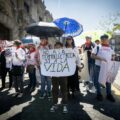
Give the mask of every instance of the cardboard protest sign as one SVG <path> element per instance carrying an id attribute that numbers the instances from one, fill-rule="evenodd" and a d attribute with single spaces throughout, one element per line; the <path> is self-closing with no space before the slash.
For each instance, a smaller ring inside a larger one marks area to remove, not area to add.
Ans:
<path id="1" fill-rule="evenodd" d="M 12 46 L 13 45 L 13 41 L 1 40 L 0 41 L 0 47 L 3 49 L 6 47 Z"/>
<path id="2" fill-rule="evenodd" d="M 45 76 L 53 76 L 55 77 L 70 76 L 74 74 L 76 69 L 76 58 L 74 52 L 74 50 L 72 49 L 53 49 L 51 50 L 44 50 L 40 51 L 41 68 L 41 74 Z"/>

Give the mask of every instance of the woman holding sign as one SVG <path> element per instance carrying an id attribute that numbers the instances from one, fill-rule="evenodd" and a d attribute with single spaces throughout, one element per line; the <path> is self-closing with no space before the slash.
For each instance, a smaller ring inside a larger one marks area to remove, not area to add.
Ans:
<path id="1" fill-rule="evenodd" d="M 54 105 L 51 107 L 50 112 L 55 112 L 55 111 L 58 107 L 57 102 L 58 104 L 58 99 L 59 89 L 59 85 L 60 87 L 62 97 L 63 111 L 63 113 L 68 113 L 67 106 L 67 77 L 52 77 L 52 82 L 53 88 L 52 88 L 53 102 Z M 55 45 L 55 49 L 62 49 L 63 48 L 63 44 L 59 42 L 58 41 Z"/>
<path id="2" fill-rule="evenodd" d="M 79 86 L 79 81 L 78 74 L 79 66 L 81 65 L 80 61 L 79 52 L 77 48 L 75 48 L 75 45 L 74 40 L 72 36 L 70 36 L 66 38 L 66 48 L 72 48 L 74 50 L 76 58 L 77 58 L 76 63 L 77 67 L 76 68 L 75 74 L 71 76 L 68 77 L 68 95 L 70 95 L 70 88 L 72 92 L 72 97 L 74 97 L 75 90 L 76 91 L 80 91 Z"/>

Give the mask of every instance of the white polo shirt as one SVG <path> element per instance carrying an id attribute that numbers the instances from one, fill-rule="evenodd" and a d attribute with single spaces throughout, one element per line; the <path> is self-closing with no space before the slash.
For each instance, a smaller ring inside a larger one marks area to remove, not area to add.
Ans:
<path id="1" fill-rule="evenodd" d="M 111 61 L 112 57 L 112 55 L 114 55 L 115 54 L 113 50 L 109 47 L 101 46 L 99 49 L 98 54 L 97 52 L 97 47 L 95 47 L 92 51 L 93 54 L 97 54 L 97 56 L 101 57 L 102 58 L 108 60 L 106 61 Z M 101 65 L 101 61 L 99 60 L 95 60 L 95 64 L 99 66 Z"/>

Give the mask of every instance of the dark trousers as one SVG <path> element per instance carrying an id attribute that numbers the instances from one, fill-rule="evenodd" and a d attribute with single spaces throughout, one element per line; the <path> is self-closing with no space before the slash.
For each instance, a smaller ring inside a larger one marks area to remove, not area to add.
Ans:
<path id="1" fill-rule="evenodd" d="M 15 91 L 18 92 L 23 92 L 23 75 L 19 75 L 21 76 L 13 76 L 14 83 Z"/>
<path id="2" fill-rule="evenodd" d="M 78 71 L 78 67 L 76 67 L 76 70 L 74 75 L 68 77 L 68 85 L 67 83 L 68 91 L 69 92 L 70 88 L 74 94 L 75 90 L 79 91 L 79 84 Z"/>
<path id="3" fill-rule="evenodd" d="M 98 96 L 100 93 L 101 95 L 101 87 L 99 81 L 98 82 L 100 70 L 100 66 L 95 65 L 97 66 L 95 66 L 95 71 L 94 84 L 96 88 Z M 106 93 L 107 95 L 111 94 L 111 83 L 106 82 Z"/>
<path id="4" fill-rule="evenodd" d="M 9 68 L 5 68 L 4 70 L 0 70 L 2 71 L 1 74 L 2 83 L 2 87 L 5 87 L 5 84 L 7 73 L 9 74 L 9 88 L 13 87 L 12 86 L 13 81 L 12 78 L 12 74 Z"/>
<path id="5" fill-rule="evenodd" d="M 36 85 L 36 69 L 34 67 L 34 71 L 30 73 L 29 74 L 30 83 L 29 84 L 30 87 L 35 87 Z"/>
<path id="6" fill-rule="evenodd" d="M 24 72 L 24 67 L 22 66 L 13 66 L 12 71 L 13 78 L 15 90 L 17 92 L 23 92 L 23 86 Z"/>
<path id="7" fill-rule="evenodd" d="M 65 77 L 53 77 L 52 79 L 52 83 L 53 87 L 52 88 L 53 102 L 55 104 L 59 103 L 58 102 L 59 88 L 60 85 L 60 88 L 62 96 L 62 102 L 63 104 L 67 104 L 67 78 Z"/>

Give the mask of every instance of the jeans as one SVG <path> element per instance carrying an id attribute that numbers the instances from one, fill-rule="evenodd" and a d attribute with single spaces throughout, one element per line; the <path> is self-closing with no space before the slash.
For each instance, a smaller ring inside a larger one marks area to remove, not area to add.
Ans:
<path id="1" fill-rule="evenodd" d="M 31 73 L 29 73 L 30 85 L 29 83 L 30 87 L 35 87 L 36 85 L 36 69 L 34 67 L 34 71 Z"/>
<path id="2" fill-rule="evenodd" d="M 93 83 L 94 82 L 94 78 L 95 74 L 94 75 L 95 69 L 95 64 L 92 64 L 90 71 L 90 79 Z"/>
<path id="3" fill-rule="evenodd" d="M 94 80 L 94 84 L 96 88 L 97 92 L 98 95 L 102 94 L 101 93 L 101 87 L 99 81 L 98 82 L 100 70 L 100 66 L 95 65 L 95 71 L 94 75 L 95 73 Z M 111 83 L 106 82 L 106 94 L 109 95 L 111 94 Z"/>
<path id="4" fill-rule="evenodd" d="M 47 84 L 47 92 L 50 93 L 51 91 L 51 81 L 50 77 L 41 75 L 41 94 L 44 94 L 45 92 L 45 88 Z"/>

